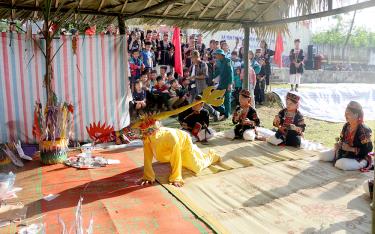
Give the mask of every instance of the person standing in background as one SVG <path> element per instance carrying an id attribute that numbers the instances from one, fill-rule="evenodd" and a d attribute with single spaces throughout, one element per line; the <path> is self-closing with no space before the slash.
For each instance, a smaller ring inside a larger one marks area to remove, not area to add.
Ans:
<path id="1" fill-rule="evenodd" d="M 249 61 L 249 70 L 247 80 L 248 78 L 248 87 L 244 87 L 249 90 L 251 98 L 251 104 L 254 109 L 256 108 L 255 103 L 255 89 L 257 81 L 257 74 L 259 74 L 261 70 L 261 67 L 255 59 L 255 57 L 253 51 L 250 50 L 248 55 Z M 245 72 L 244 62 L 242 65 L 241 76 L 241 80 L 243 80 L 247 78 L 245 76 L 244 78 Z"/>
<path id="2" fill-rule="evenodd" d="M 172 63 L 171 54 L 173 50 L 173 46 L 171 42 L 168 39 L 168 33 L 164 33 L 163 38 L 163 40 L 159 42 L 158 51 L 158 57 L 159 63 L 157 64 L 162 65 L 169 66 L 171 70 Z"/>
<path id="3" fill-rule="evenodd" d="M 300 84 L 302 75 L 304 71 L 304 53 L 302 49 L 300 47 L 300 39 L 295 39 L 294 42 L 295 48 L 291 50 L 289 55 L 290 63 L 290 77 L 291 91 L 295 90 L 294 91 L 298 92 L 298 87 Z"/>
<path id="4" fill-rule="evenodd" d="M 260 45 L 261 51 L 261 55 L 264 61 L 264 62 L 262 66 L 264 67 L 264 75 L 266 84 L 265 88 L 265 92 L 267 92 L 270 86 L 270 81 L 271 69 L 270 60 L 273 55 L 274 57 L 275 52 L 272 50 L 268 48 L 268 45 L 265 40 L 261 40 Z M 271 91 L 270 89 L 269 91 Z"/>
<path id="5" fill-rule="evenodd" d="M 194 35 L 191 35 L 189 38 L 188 46 L 187 44 L 183 49 L 184 56 L 183 56 L 185 67 L 190 67 L 192 63 L 192 53 L 194 49 L 195 51 L 195 39 Z"/>
<path id="6" fill-rule="evenodd" d="M 226 118 L 228 118 L 231 114 L 231 97 L 233 78 L 233 68 L 231 64 L 231 59 L 227 58 L 225 53 L 223 49 L 219 49 L 215 51 L 216 62 L 215 69 L 215 73 L 214 77 L 219 81 L 217 89 L 220 90 L 225 90 L 224 102 L 224 106 L 221 106 L 222 112 L 224 112 L 225 119 Z"/>
<path id="7" fill-rule="evenodd" d="M 206 82 L 208 74 L 208 68 L 206 63 L 202 61 L 201 61 L 199 52 L 195 49 L 192 53 L 192 64 L 189 70 L 190 70 L 190 75 L 191 79 L 195 81 L 196 87 L 196 91 L 198 95 L 201 95 L 203 91 L 207 86 L 207 82 Z"/>
<path id="8" fill-rule="evenodd" d="M 207 60 L 208 72 L 208 78 L 207 83 L 209 86 L 213 85 L 214 73 L 215 58 L 214 53 L 216 49 L 216 42 L 215 40 L 211 40 L 209 46 L 209 47 L 206 51 Z"/>
<path id="9" fill-rule="evenodd" d="M 199 34 L 197 35 L 196 50 L 198 50 L 200 55 L 201 55 L 201 59 L 203 59 L 203 55 L 204 55 L 206 49 L 206 45 L 203 42 L 203 38 L 202 34 Z"/>
<path id="10" fill-rule="evenodd" d="M 147 69 L 151 70 L 153 68 L 153 64 L 154 58 L 155 57 L 152 51 L 151 50 L 152 45 L 150 41 L 146 41 L 144 50 L 142 50 L 141 54 L 141 58 L 142 58 L 145 69 Z"/>
<path id="11" fill-rule="evenodd" d="M 231 57 L 231 52 L 227 43 L 226 40 L 224 40 L 220 42 L 221 48 L 224 52 L 225 53 L 225 57 L 230 59 Z"/>
<path id="12" fill-rule="evenodd" d="M 265 65 L 264 67 L 265 62 L 260 48 L 258 49 L 256 49 L 255 59 L 257 62 L 261 67 L 260 72 L 258 73 L 256 73 L 256 84 L 254 92 L 256 104 L 263 105 L 263 103 L 265 99 L 265 83 L 266 85 L 265 76 L 266 74 L 265 69 Z"/>

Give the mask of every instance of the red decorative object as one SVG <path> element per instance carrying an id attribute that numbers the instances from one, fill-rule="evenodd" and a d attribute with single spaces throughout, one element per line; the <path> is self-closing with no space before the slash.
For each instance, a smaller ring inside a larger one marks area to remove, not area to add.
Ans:
<path id="1" fill-rule="evenodd" d="M 174 58 L 175 66 L 175 72 L 179 74 L 181 77 L 183 74 L 182 60 L 181 47 L 180 28 L 176 27 L 174 29 L 173 35 L 172 42 L 175 48 Z"/>
<path id="2" fill-rule="evenodd" d="M 94 123 L 89 125 L 91 126 L 87 127 L 86 128 L 86 129 L 91 139 L 95 142 L 109 142 L 113 140 L 112 138 L 112 134 L 114 131 L 114 127 L 112 126 L 107 126 L 106 122 L 105 124 L 104 122 L 102 126 L 100 122 L 100 120 L 98 124 Z"/>
<path id="3" fill-rule="evenodd" d="M 276 64 L 280 67 L 284 66 L 283 65 L 282 60 L 282 54 L 284 50 L 283 45 L 283 39 L 281 33 L 278 33 L 276 40 L 275 53 L 274 58 L 275 64 Z"/>
<path id="4" fill-rule="evenodd" d="M 145 130 L 155 125 L 156 121 L 156 120 L 151 118 L 147 118 L 145 121 L 140 124 L 140 127 L 141 131 Z"/>

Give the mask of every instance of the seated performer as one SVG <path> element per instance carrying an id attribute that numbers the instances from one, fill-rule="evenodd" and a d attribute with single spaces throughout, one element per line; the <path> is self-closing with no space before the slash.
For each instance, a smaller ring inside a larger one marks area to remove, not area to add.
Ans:
<path id="1" fill-rule="evenodd" d="M 204 103 L 202 102 L 179 114 L 178 119 L 183 129 L 188 132 L 193 136 L 193 142 L 199 141 L 202 142 L 207 142 L 208 139 L 212 138 L 214 134 L 214 130 L 209 128 L 209 112 L 203 108 Z M 202 100 L 202 96 L 198 94 L 195 98 L 196 102 Z"/>
<path id="2" fill-rule="evenodd" d="M 256 111 L 251 105 L 251 94 L 248 90 L 244 89 L 240 91 L 239 97 L 239 101 L 240 105 L 236 107 L 236 111 L 233 114 L 232 120 L 233 124 L 237 124 L 234 129 L 226 131 L 224 134 L 225 137 L 230 139 L 237 138 L 246 140 L 251 141 L 255 140 L 256 136 L 256 127 L 260 125 L 260 121 L 257 115 Z"/>
<path id="3" fill-rule="evenodd" d="M 288 146 L 300 147 L 303 134 L 305 130 L 306 124 L 305 126 L 303 115 L 298 111 L 299 105 L 300 97 L 297 93 L 293 92 L 288 92 L 286 99 L 286 108 L 280 111 L 278 115 L 276 115 L 274 120 L 273 125 L 278 128 L 276 134 L 267 139 L 268 142 L 275 145 L 284 144 Z"/>
<path id="4" fill-rule="evenodd" d="M 371 139 L 372 131 L 363 122 L 364 112 L 363 114 L 362 106 L 358 102 L 352 101 L 348 104 L 345 112 L 345 116 L 347 123 L 343 127 L 340 137 L 335 145 L 335 149 L 321 153 L 320 160 L 325 161 L 333 161 L 335 166 L 336 167 L 343 170 L 356 170 L 368 168 L 372 167 L 372 160 L 369 154 L 373 150 L 373 145 Z"/>

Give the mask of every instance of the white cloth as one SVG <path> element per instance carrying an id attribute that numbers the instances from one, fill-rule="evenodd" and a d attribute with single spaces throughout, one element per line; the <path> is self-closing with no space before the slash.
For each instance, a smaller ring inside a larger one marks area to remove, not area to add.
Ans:
<path id="1" fill-rule="evenodd" d="M 335 156 L 335 152 L 334 149 L 331 149 L 327 150 L 319 152 L 319 160 L 327 162 L 329 162 L 333 161 Z"/>
<path id="2" fill-rule="evenodd" d="M 332 122 L 346 122 L 344 114 L 346 107 L 350 101 L 355 100 L 362 104 L 365 120 L 375 120 L 375 84 L 304 84 L 302 89 L 299 90 L 299 94 L 301 98 L 299 110 L 305 117 Z M 273 89 L 273 92 L 277 94 L 280 98 L 284 107 L 287 93 L 289 92 L 289 89 Z"/>
<path id="3" fill-rule="evenodd" d="M 234 129 L 231 129 L 224 131 L 224 137 L 230 139 L 234 139 L 235 138 L 235 134 Z"/>
<path id="4" fill-rule="evenodd" d="M 345 171 L 358 170 L 367 166 L 367 161 L 365 160 L 361 160 L 359 163 L 357 160 L 353 159 L 345 158 L 341 158 L 335 162 L 335 167 Z M 322 161 L 331 162 L 334 160 L 335 156 L 335 150 L 333 149 L 329 149 L 331 150 L 328 150 L 320 152 L 319 157 L 320 160 Z"/>
<path id="5" fill-rule="evenodd" d="M 254 141 L 256 137 L 256 134 L 254 129 L 247 129 L 249 130 L 245 130 L 243 134 L 243 139 L 247 141 Z"/>
<path id="6" fill-rule="evenodd" d="M 243 139 L 247 141 L 254 141 L 256 136 L 254 129 L 247 129 L 249 130 L 245 130 L 243 134 Z M 235 137 L 235 133 L 234 129 L 230 129 L 224 132 L 224 137 L 230 139 L 234 139 Z"/>
<path id="7" fill-rule="evenodd" d="M 198 138 L 196 138 L 196 137 L 191 134 L 192 133 L 184 129 L 180 129 L 187 132 L 190 134 L 193 144 L 194 143 L 198 142 L 198 139 L 199 138 L 199 140 L 204 140 L 204 139 L 208 140 L 214 137 L 214 136 L 216 132 L 212 128 L 208 128 L 208 129 L 210 133 L 206 132 L 206 130 L 203 130 L 205 129 L 199 131 L 198 136 Z"/>
<path id="8" fill-rule="evenodd" d="M 218 75 L 218 76 L 214 78 L 214 82 L 215 84 L 219 84 L 220 80 L 220 75 Z"/>
<path id="9" fill-rule="evenodd" d="M 301 78 L 302 74 L 298 73 L 296 74 L 290 74 L 290 84 L 294 85 L 298 84 L 299 85 L 301 81 Z"/>
<path id="10" fill-rule="evenodd" d="M 273 135 L 271 137 L 267 138 L 267 142 L 273 145 L 278 145 L 282 143 L 284 141 L 275 137 L 277 136 Z"/>
<path id="11" fill-rule="evenodd" d="M 282 142 L 281 140 L 276 138 L 275 136 L 275 132 L 271 130 L 265 128 L 259 127 L 257 127 L 257 132 L 258 136 L 266 138 L 268 142 L 274 145 L 277 145 L 281 143 Z M 323 151 L 328 149 L 322 145 L 322 144 L 306 140 L 303 137 L 301 140 L 301 144 L 300 148 L 313 151 Z"/>
<path id="12" fill-rule="evenodd" d="M 211 139 L 215 134 L 215 132 L 212 128 L 208 128 L 208 131 L 207 131 L 204 129 L 199 131 L 198 136 L 199 139 L 202 140 L 206 139 L 207 140 Z"/>
<path id="13" fill-rule="evenodd" d="M 251 106 L 254 108 L 252 109 L 256 109 L 255 101 L 255 97 L 254 92 L 255 91 L 253 86 L 250 84 L 249 87 L 250 85 L 250 90 L 249 88 L 251 99 Z"/>
<path id="14" fill-rule="evenodd" d="M 346 158 L 342 158 L 338 160 L 337 160 L 335 164 L 335 167 L 339 168 L 339 169 L 347 171 L 358 170 L 367 166 L 367 161 L 365 160 L 361 160 L 359 163 L 357 160 L 353 159 Z"/>

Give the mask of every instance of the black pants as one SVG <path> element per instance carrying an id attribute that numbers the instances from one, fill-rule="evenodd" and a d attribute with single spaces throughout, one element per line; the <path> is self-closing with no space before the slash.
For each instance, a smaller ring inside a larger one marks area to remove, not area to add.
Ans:
<path id="1" fill-rule="evenodd" d="M 158 95 L 155 95 L 156 99 L 156 101 L 158 108 L 162 108 L 163 106 L 168 107 L 168 101 L 170 98 L 169 94 L 165 93 L 162 93 Z"/>
<path id="2" fill-rule="evenodd" d="M 255 102 L 261 103 L 265 101 L 265 83 L 266 83 L 265 79 L 257 79 L 257 81 L 254 92 L 255 98 Z"/>
<path id="3" fill-rule="evenodd" d="M 233 100 L 232 102 L 235 102 L 233 103 L 231 103 L 235 106 L 239 105 L 239 97 L 240 91 L 243 89 L 240 87 L 236 87 L 233 93 L 232 92 Z"/>
<path id="4" fill-rule="evenodd" d="M 285 137 L 280 131 L 277 131 L 276 134 L 276 138 L 281 139 L 282 139 L 284 144 L 287 146 L 300 147 L 301 143 L 301 137 L 296 131 L 292 130 L 287 130 L 287 133 Z"/>
<path id="5" fill-rule="evenodd" d="M 151 93 L 153 92 L 147 91 L 146 92 L 146 98 L 147 104 L 147 108 L 153 108 L 156 104 L 156 102 L 153 94 Z"/>
<path id="6" fill-rule="evenodd" d="M 270 74 L 266 74 L 265 77 L 267 87 L 269 84 L 270 86 Z"/>

